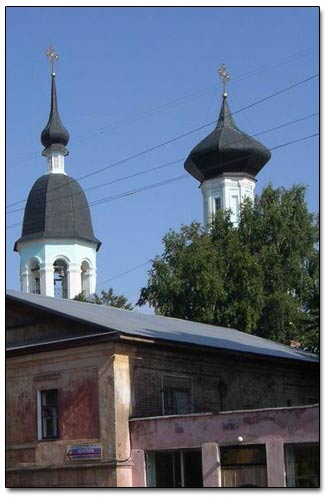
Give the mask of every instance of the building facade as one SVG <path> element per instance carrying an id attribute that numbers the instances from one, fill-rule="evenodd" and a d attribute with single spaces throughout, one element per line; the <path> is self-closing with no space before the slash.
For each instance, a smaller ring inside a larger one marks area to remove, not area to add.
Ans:
<path id="1" fill-rule="evenodd" d="M 231 487 L 250 486 L 267 487 L 304 486 L 315 487 L 319 485 L 318 441 L 319 419 L 318 363 L 316 356 L 233 330 L 84 303 L 8 291 L 7 314 L 7 487 Z"/>

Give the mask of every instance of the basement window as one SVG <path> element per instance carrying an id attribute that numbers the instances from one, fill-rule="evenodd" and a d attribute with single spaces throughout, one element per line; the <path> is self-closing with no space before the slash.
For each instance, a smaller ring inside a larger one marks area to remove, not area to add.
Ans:
<path id="1" fill-rule="evenodd" d="M 162 399 L 163 415 L 188 414 L 193 412 L 191 380 L 191 378 L 167 375 L 163 375 L 162 380 Z"/>
<path id="2" fill-rule="evenodd" d="M 38 392 L 38 430 L 39 440 L 44 440 L 55 439 L 59 438 L 58 421 L 58 389 L 52 389 L 50 390 L 44 390 Z"/>
<path id="3" fill-rule="evenodd" d="M 320 457 L 319 444 L 315 443 L 305 443 L 303 444 L 285 444 L 285 451 L 286 483 L 287 487 L 300 488 L 319 488 L 320 484 Z"/>

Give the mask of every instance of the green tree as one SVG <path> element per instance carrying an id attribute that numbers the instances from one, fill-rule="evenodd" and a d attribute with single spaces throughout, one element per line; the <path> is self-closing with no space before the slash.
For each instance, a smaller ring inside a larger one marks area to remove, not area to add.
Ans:
<path id="1" fill-rule="evenodd" d="M 306 189 L 301 184 L 289 189 L 280 188 L 274 189 L 270 184 L 253 203 L 246 201 L 241 208 L 238 229 L 232 226 L 229 212 L 218 212 L 210 229 L 205 231 L 198 222 L 182 227 L 180 232 L 170 231 L 163 237 L 164 253 L 153 260 L 147 286 L 141 289 L 138 305 L 150 304 L 158 314 L 235 328 L 284 343 L 294 339 L 310 349 L 318 348 L 318 308 L 319 304 L 318 265 L 318 222 L 308 210 L 305 200 Z"/>
<path id="2" fill-rule="evenodd" d="M 101 305 L 105 305 L 120 308 L 127 310 L 133 310 L 133 304 L 129 303 L 127 298 L 122 295 L 115 295 L 113 289 L 109 288 L 108 292 L 102 290 L 100 296 L 96 293 L 91 296 L 87 298 L 84 292 L 82 292 L 75 296 L 73 300 L 76 300 L 82 302 L 86 302 Z"/>

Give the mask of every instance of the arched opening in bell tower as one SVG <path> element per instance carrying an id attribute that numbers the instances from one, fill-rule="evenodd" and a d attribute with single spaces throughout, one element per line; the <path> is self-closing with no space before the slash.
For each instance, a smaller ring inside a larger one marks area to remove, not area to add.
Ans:
<path id="1" fill-rule="evenodd" d="M 38 260 L 36 259 L 32 259 L 29 261 L 28 268 L 28 291 L 29 293 L 40 294 L 40 265 Z"/>
<path id="2" fill-rule="evenodd" d="M 89 262 L 85 260 L 84 260 L 81 265 L 81 289 L 85 296 L 89 296 L 91 293 L 91 266 Z"/>
<path id="3" fill-rule="evenodd" d="M 68 265 L 65 260 L 60 258 L 55 261 L 53 265 L 54 271 L 54 297 L 59 298 L 68 298 Z"/>

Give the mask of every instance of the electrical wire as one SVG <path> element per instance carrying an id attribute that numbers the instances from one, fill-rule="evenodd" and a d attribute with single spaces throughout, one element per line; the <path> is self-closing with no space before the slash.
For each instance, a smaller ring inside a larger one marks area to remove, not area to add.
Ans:
<path id="1" fill-rule="evenodd" d="M 178 163 L 184 161 L 184 158 L 183 158 L 168 162 L 152 168 L 148 169 L 120 178 L 103 183 L 84 189 L 84 193 L 85 192 L 93 190 L 129 179 L 155 171 Z M 283 123 L 275 127 L 258 132 L 252 135 L 253 137 L 268 133 L 307 119 L 312 117 L 318 115 L 318 113 L 312 113 L 312 114 L 301 117 L 285 123 Z M 15 209 L 6 213 L 8 215 L 14 213 L 23 211 L 26 208 L 22 207 L 22 208 Z M 68 197 L 68 195 L 64 195 L 52 200 L 48 200 L 48 202 L 57 201 Z M 235 144 L 241 141 L 243 139 L 239 139 L 232 142 L 231 144 Z M 72 195 L 79 195 L 80 191 L 75 193 L 72 193 Z M 39 191 L 36 188 L 35 192 Z"/>
<path id="2" fill-rule="evenodd" d="M 151 189 L 163 186 L 183 179 L 191 178 L 189 174 L 185 174 L 177 177 L 172 178 L 159 182 L 148 185 L 126 192 L 97 200 L 82 208 L 82 209 L 91 207 L 112 201 L 129 196 Z M 319 135 L 319 133 L 314 133 L 314 134 L 303 137 L 272 147 L 268 150 L 272 151 L 281 148 L 297 143 L 301 142 Z M 11 229 L 22 225 L 22 223 L 17 223 L 7 227 L 6 229 Z M 32 228 L 37 223 L 27 223 L 27 227 Z M 57 217 L 60 213 L 57 213 L 56 216 Z M 63 211 L 63 215 L 64 213 L 67 211 Z M 231 162 L 230 160 L 226 163 Z"/>
<path id="3" fill-rule="evenodd" d="M 169 108 L 176 107 L 182 104 L 190 98 L 192 98 L 206 94 L 218 89 L 218 85 L 211 85 L 211 86 L 183 96 L 175 98 L 173 100 L 155 107 L 134 117 L 119 121 L 115 124 L 104 125 L 97 129 L 95 133 L 89 134 L 85 137 L 77 137 L 77 142 L 82 143 L 91 138 L 104 134 L 106 129 L 113 130 L 118 129 L 126 124 L 126 122 L 131 123 L 160 111 Z M 236 76 L 229 86 L 232 87 L 247 79 L 254 76 L 259 72 L 263 73 L 264 72 L 280 66 L 288 64 L 297 59 L 309 56 L 311 51 L 319 47 L 316 45 L 289 55 L 283 58 L 277 63 L 259 66 L 256 68 Z M 23 155 L 17 157 L 17 160 L 21 160 L 26 157 L 37 158 L 39 154 L 29 155 L 30 156 Z"/>
<path id="4" fill-rule="evenodd" d="M 81 176 L 76 179 L 77 181 L 85 179 L 122 164 L 158 149 L 174 142 L 201 130 L 217 122 L 216 120 L 177 136 L 171 139 L 167 140 L 147 149 L 127 157 L 127 158 L 118 161 L 98 169 L 85 175 Z M 306 83 L 318 77 L 318 74 L 314 74 L 314 75 L 297 82 L 270 95 L 241 108 L 234 112 L 230 113 L 230 116 L 232 116 L 266 101 L 292 89 L 296 87 Z M 8 205 L 6 209 L 27 201 L 25 199 Z M 59 187 L 55 187 L 50 190 L 54 190 L 61 188 L 61 184 Z"/>
<path id="5" fill-rule="evenodd" d="M 105 283 L 112 281 L 116 279 L 132 272 L 138 269 L 147 265 L 152 262 L 150 259 L 144 263 L 134 267 L 124 272 L 118 274 L 110 278 L 103 281 L 96 285 L 97 288 Z"/>

